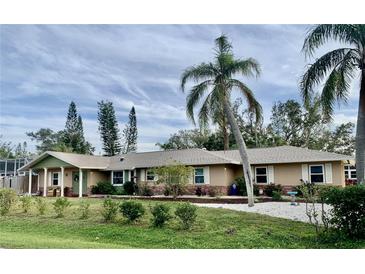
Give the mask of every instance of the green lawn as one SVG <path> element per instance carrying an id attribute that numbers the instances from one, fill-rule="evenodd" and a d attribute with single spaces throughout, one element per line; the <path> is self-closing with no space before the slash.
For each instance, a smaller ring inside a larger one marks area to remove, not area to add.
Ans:
<path id="1" fill-rule="evenodd" d="M 199 208 L 197 222 L 191 231 L 183 231 L 176 220 L 171 220 L 165 229 L 150 228 L 150 212 L 142 220 L 135 224 L 128 224 L 119 216 L 115 223 L 107 224 L 103 222 L 100 212 L 102 200 L 90 198 L 92 215 L 88 220 L 79 220 L 78 199 L 70 199 L 73 205 L 67 210 L 65 218 L 56 219 L 51 204 L 54 200 L 49 198 L 49 206 L 45 216 L 37 216 L 34 207 L 29 214 L 22 213 L 20 208 L 14 208 L 8 216 L 0 217 L 0 247 L 7 248 L 365 248 L 365 241 L 328 243 L 318 243 L 312 226 L 304 223 L 250 213 L 239 212 L 223 209 Z M 155 203 L 143 201 L 146 208 Z M 167 202 L 172 208 L 177 204 L 173 202 Z"/>

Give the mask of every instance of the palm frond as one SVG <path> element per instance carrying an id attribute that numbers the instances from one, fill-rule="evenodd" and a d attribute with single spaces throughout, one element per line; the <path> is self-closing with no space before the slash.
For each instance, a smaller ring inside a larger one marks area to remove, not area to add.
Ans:
<path id="1" fill-rule="evenodd" d="M 215 40 L 216 48 L 216 52 L 217 54 L 222 53 L 230 53 L 232 49 L 232 45 L 231 44 L 228 40 L 227 36 L 223 35 L 222 35 Z"/>
<path id="2" fill-rule="evenodd" d="M 357 46 L 361 43 L 362 37 L 361 30 L 357 25 L 345 24 L 323 24 L 312 27 L 309 31 L 303 45 L 302 51 L 304 51 L 307 57 L 313 55 L 314 51 L 321 46 L 326 43 L 329 39 L 333 39 L 339 42 L 353 44 Z"/>
<path id="3" fill-rule="evenodd" d="M 301 79 L 300 84 L 299 84 L 302 96 L 305 102 L 310 99 L 313 93 L 314 87 L 320 84 L 321 82 L 330 71 L 341 63 L 346 55 L 348 53 L 354 49 L 348 48 L 339 48 L 341 49 L 336 49 L 325 54 L 314 62 L 304 74 Z"/>
<path id="4" fill-rule="evenodd" d="M 211 94 L 209 94 L 204 101 L 201 107 L 198 115 L 199 121 L 199 125 L 201 129 L 207 128 L 208 124 L 209 124 L 209 120 L 212 108 L 211 101 Z"/>
<path id="5" fill-rule="evenodd" d="M 209 79 L 214 78 L 217 73 L 216 69 L 212 63 L 203 63 L 197 66 L 193 66 L 185 70 L 182 75 L 181 80 L 181 88 L 183 92 L 185 89 L 186 82 L 189 80 L 194 80 L 192 81 L 197 82 L 201 80 L 205 80 Z"/>
<path id="6" fill-rule="evenodd" d="M 232 74 L 239 73 L 244 76 L 254 77 L 258 77 L 261 73 L 261 69 L 259 64 L 256 60 L 252 58 L 249 58 L 245 60 L 239 60 L 235 61 L 230 64 L 228 69 L 231 75 Z"/>
<path id="7" fill-rule="evenodd" d="M 188 95 L 186 100 L 187 102 L 187 106 L 186 113 L 187 111 L 187 116 L 193 123 L 195 126 L 194 109 L 196 105 L 197 105 L 204 94 L 204 92 L 208 89 L 210 84 L 212 83 L 211 80 L 207 80 L 193 87 Z"/>
<path id="8" fill-rule="evenodd" d="M 330 119 L 331 115 L 332 115 L 335 101 L 342 101 L 346 102 L 349 95 L 350 83 L 355 75 L 355 71 L 358 66 L 359 56 L 357 50 L 350 50 L 343 58 L 341 62 L 335 67 L 328 77 L 324 85 L 321 97 L 321 101 L 323 108 L 324 114 L 326 119 Z"/>
<path id="9" fill-rule="evenodd" d="M 258 101 L 256 99 L 253 93 L 245 84 L 240 81 L 236 79 L 230 79 L 229 84 L 233 87 L 235 87 L 239 89 L 247 102 L 249 112 L 255 115 L 257 125 L 258 124 L 260 124 L 263 118 L 262 112 L 263 114 L 262 108 Z"/>

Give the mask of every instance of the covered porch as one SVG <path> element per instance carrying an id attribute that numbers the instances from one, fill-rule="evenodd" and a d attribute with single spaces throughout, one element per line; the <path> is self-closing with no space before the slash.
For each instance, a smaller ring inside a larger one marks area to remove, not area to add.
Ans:
<path id="1" fill-rule="evenodd" d="M 54 152 L 46 152 L 34 160 L 23 167 L 22 166 L 22 171 L 29 171 L 29 174 L 36 173 L 38 174 L 37 186 L 36 188 L 38 193 L 45 197 L 50 196 L 58 196 L 62 197 L 67 196 L 75 196 L 81 197 L 88 194 L 88 188 L 100 180 L 108 180 L 108 175 L 101 171 L 99 167 L 86 166 L 88 158 L 97 156 L 85 155 L 79 155 L 70 153 Z M 32 195 L 32 178 L 29 176 L 28 189 L 28 194 Z"/>

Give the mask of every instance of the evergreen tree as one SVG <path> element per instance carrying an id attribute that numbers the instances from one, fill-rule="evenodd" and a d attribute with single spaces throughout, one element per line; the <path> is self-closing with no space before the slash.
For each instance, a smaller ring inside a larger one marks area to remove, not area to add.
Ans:
<path id="1" fill-rule="evenodd" d="M 90 143 L 85 140 L 83 129 L 82 120 L 81 116 L 77 114 L 76 104 L 72 101 L 70 104 L 67 116 L 64 133 L 64 145 L 69 148 L 74 152 L 78 153 L 87 154 L 91 154 L 94 150 Z"/>
<path id="2" fill-rule="evenodd" d="M 99 130 L 101 137 L 104 152 L 108 156 L 112 156 L 121 153 L 121 148 L 119 132 L 117 121 L 114 108 L 112 102 L 104 101 L 100 101 L 102 102 L 98 102 L 98 106 L 99 110 L 98 112 Z"/>
<path id="3" fill-rule="evenodd" d="M 134 106 L 133 106 L 129 114 L 129 121 L 124 130 L 123 131 L 123 136 L 124 142 L 123 149 L 123 153 L 133 152 L 137 151 L 137 139 L 138 135 L 137 126 L 136 114 Z"/>

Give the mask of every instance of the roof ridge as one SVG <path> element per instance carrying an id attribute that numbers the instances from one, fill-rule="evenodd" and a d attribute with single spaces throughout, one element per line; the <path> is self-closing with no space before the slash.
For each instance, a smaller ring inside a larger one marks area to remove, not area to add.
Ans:
<path id="1" fill-rule="evenodd" d="M 233 160 L 235 159 L 225 157 L 224 155 L 224 157 L 220 155 L 214 154 L 216 153 L 213 153 L 217 151 L 212 151 L 201 149 L 201 150 L 206 152 L 210 154 L 215 156 L 216 157 L 220 158 L 224 160 L 230 161 L 232 163 L 237 163 L 237 161 Z"/>

